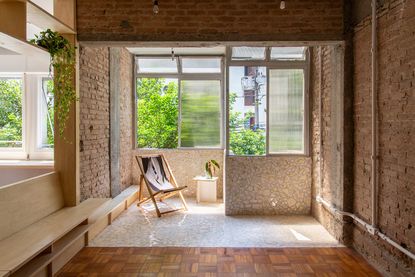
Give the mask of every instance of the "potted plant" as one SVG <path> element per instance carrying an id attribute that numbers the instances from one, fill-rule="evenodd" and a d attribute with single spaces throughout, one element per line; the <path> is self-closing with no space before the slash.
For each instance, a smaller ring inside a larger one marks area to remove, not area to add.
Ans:
<path id="1" fill-rule="evenodd" d="M 56 121 L 59 133 L 59 135 L 66 139 L 63 135 L 65 130 L 66 122 L 69 116 L 70 108 L 73 102 L 77 101 L 76 91 L 74 85 L 75 63 L 76 63 L 75 56 L 75 47 L 73 47 L 69 41 L 57 32 L 47 29 L 46 31 L 42 31 L 39 35 L 35 35 L 35 39 L 31 40 L 30 42 L 48 51 L 50 55 L 50 63 L 49 72 L 53 77 L 54 112 L 57 119 Z"/>
<path id="2" fill-rule="evenodd" d="M 205 165 L 205 174 L 208 179 L 212 179 L 213 175 L 217 172 L 216 171 L 220 169 L 220 166 L 217 161 L 212 159 L 212 160 L 207 161 Z"/>

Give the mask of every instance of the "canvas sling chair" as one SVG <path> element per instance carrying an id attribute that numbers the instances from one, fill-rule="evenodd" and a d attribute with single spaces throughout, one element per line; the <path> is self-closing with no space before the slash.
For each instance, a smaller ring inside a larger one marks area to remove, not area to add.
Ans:
<path id="1" fill-rule="evenodd" d="M 187 205 L 182 193 L 182 191 L 188 187 L 186 186 L 178 186 L 176 180 L 173 175 L 170 167 L 163 154 L 158 155 L 149 155 L 143 156 L 137 155 L 136 158 L 140 171 L 139 188 L 139 201 L 136 206 L 139 206 L 149 201 L 153 202 L 158 218 L 163 214 L 169 213 L 180 210 L 188 210 Z M 157 199 L 161 202 L 166 199 L 175 195 L 178 194 L 182 202 L 182 208 L 168 210 L 161 212 L 157 204 Z M 143 184 L 145 185 L 149 193 L 149 197 L 143 199 Z M 167 177 L 166 172 L 168 173 L 169 178 Z"/>

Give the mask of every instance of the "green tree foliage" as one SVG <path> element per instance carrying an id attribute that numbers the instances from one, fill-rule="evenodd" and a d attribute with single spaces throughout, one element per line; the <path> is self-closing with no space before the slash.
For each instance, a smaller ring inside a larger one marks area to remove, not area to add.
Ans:
<path id="1" fill-rule="evenodd" d="M 237 155 L 265 155 L 265 147 L 266 139 L 265 130 L 261 129 L 253 130 L 249 128 L 245 128 L 245 122 L 249 122 L 250 114 L 243 118 L 242 113 L 234 111 L 233 107 L 236 101 L 237 93 L 231 93 L 229 97 L 229 139 L 230 153 Z"/>
<path id="2" fill-rule="evenodd" d="M 44 88 L 46 91 L 45 90 L 46 95 L 46 99 L 45 99 L 47 107 L 48 115 L 51 118 L 45 118 L 46 122 L 47 130 L 47 146 L 53 148 L 54 144 L 54 106 L 53 85 L 53 81 L 52 79 L 48 79 L 44 82 L 46 83 Z"/>
<path id="3" fill-rule="evenodd" d="M 0 147 L 21 147 L 22 135 L 22 84 L 21 80 L 15 79 L 0 79 Z"/>
<path id="4" fill-rule="evenodd" d="M 177 148 L 178 144 L 178 86 L 176 82 L 171 82 L 167 83 L 165 79 L 161 78 L 142 78 L 137 80 L 137 141 L 138 147 L 153 148 Z"/>

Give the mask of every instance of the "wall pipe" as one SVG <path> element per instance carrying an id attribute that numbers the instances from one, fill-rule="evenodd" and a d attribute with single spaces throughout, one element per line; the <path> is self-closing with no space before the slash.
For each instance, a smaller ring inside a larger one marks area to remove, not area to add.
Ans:
<path id="1" fill-rule="evenodd" d="M 377 7 L 377 0 L 372 0 L 372 43 L 371 52 L 372 74 L 371 78 L 372 84 L 371 83 L 372 93 L 372 112 L 371 116 L 372 134 L 371 161 L 372 165 L 371 176 L 371 188 L 372 220 L 372 224 L 373 228 L 377 228 L 378 222 L 378 218 L 377 214 L 378 208 L 378 171 L 377 167 L 378 163 L 378 154 L 377 156 L 378 147 L 377 143 L 378 141 L 377 118 L 378 109 L 377 108 L 377 71 L 378 67 L 377 60 L 377 14 L 376 15 Z"/>
<path id="2" fill-rule="evenodd" d="M 415 261 L 415 254 L 411 252 L 378 230 L 378 220 L 377 216 L 378 208 L 378 201 L 377 197 L 378 189 L 378 174 L 377 169 L 378 157 L 377 153 L 378 149 L 377 114 L 377 72 L 378 68 L 377 59 L 377 17 L 376 13 L 377 9 L 377 0 L 372 0 L 372 50 L 371 48 L 372 75 L 372 151 L 371 157 L 372 163 L 371 183 L 372 189 L 371 197 L 372 209 L 372 223 L 370 224 L 366 222 L 354 214 L 353 213 L 345 212 L 337 208 L 322 198 L 320 192 L 316 198 L 316 201 L 324 206 L 328 211 L 334 215 L 346 216 L 352 218 L 356 222 L 361 225 L 371 234 L 377 236 L 391 245 Z M 322 112 L 321 105 L 319 109 L 320 117 L 320 125 L 322 121 Z M 322 131 L 321 133 L 322 126 L 320 126 L 320 148 L 322 144 L 321 137 Z M 320 165 L 320 179 L 322 175 L 322 168 Z M 322 66 L 321 59 L 322 56 L 320 51 L 320 66 Z M 321 180 L 320 181 L 320 190 L 322 185 Z M 320 76 L 320 80 L 322 83 L 322 76 Z M 322 104 L 322 98 L 320 100 L 320 105 Z M 320 164 L 321 162 L 322 156 L 320 156 Z M 322 73 L 321 67 L 319 72 Z M 320 92 L 320 98 L 321 98 L 321 90 Z"/>
<path id="3" fill-rule="evenodd" d="M 319 122 L 320 126 L 319 131 L 319 184 L 318 195 L 321 195 L 321 191 L 323 184 L 323 178 L 322 174 L 323 168 L 323 137 L 322 139 L 323 131 L 323 118 L 322 114 L 323 104 L 323 94 L 322 96 L 323 90 L 323 54 L 323 50 L 321 45 L 319 48 L 319 65 L 320 69 L 319 84 L 320 91 L 319 96 Z"/>
<path id="4" fill-rule="evenodd" d="M 415 254 L 402 247 L 401 245 L 397 243 L 387 236 L 379 231 L 379 229 L 375 228 L 370 224 L 361 219 L 354 214 L 353 213 L 345 212 L 336 208 L 336 207 L 332 205 L 319 196 L 317 196 L 316 201 L 321 204 L 330 212 L 334 215 L 338 215 L 350 217 L 351 218 L 356 222 L 361 225 L 370 233 L 377 236 L 391 245 L 412 259 L 415 260 Z"/>

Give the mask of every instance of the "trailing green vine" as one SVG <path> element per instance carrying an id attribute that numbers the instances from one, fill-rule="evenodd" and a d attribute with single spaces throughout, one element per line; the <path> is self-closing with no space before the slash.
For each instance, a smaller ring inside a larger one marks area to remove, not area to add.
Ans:
<path id="1" fill-rule="evenodd" d="M 39 46 L 47 50 L 50 55 L 50 63 L 49 72 L 53 77 L 54 110 L 54 114 L 57 119 L 56 121 L 59 135 L 65 139 L 64 134 L 71 106 L 77 100 L 76 91 L 74 85 L 75 63 L 76 62 L 75 55 L 75 47 L 73 47 L 69 41 L 57 32 L 47 29 L 46 31 L 42 31 L 39 35 L 35 35 L 35 39 L 31 40 L 30 42 Z"/>

